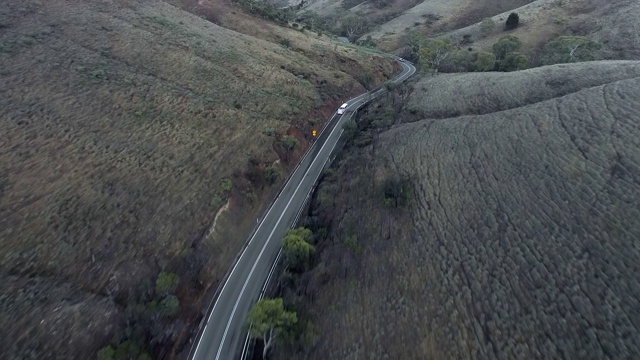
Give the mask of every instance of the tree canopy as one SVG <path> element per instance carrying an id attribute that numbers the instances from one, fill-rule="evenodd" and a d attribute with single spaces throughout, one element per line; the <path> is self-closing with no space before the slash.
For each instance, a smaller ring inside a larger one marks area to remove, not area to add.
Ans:
<path id="1" fill-rule="evenodd" d="M 179 278 L 177 274 L 170 272 L 166 272 L 162 271 L 158 276 L 156 283 L 156 292 L 159 294 L 167 294 L 175 290 L 179 282 Z"/>
<path id="2" fill-rule="evenodd" d="M 481 22 L 480 27 L 481 32 L 483 36 L 487 36 L 488 35 L 494 30 L 495 26 L 495 22 L 490 18 L 486 18 Z"/>
<path id="3" fill-rule="evenodd" d="M 496 56 L 492 53 L 486 52 L 478 52 L 476 60 L 474 63 L 474 69 L 477 71 L 491 71 L 495 69 L 496 60 Z"/>
<path id="4" fill-rule="evenodd" d="M 443 63 L 451 54 L 454 48 L 448 41 L 440 39 L 427 39 L 421 44 L 419 52 L 419 62 L 423 71 L 429 69 L 435 73 L 437 73 Z"/>
<path id="5" fill-rule="evenodd" d="M 311 238 L 312 234 L 310 230 L 305 228 L 291 229 L 285 235 L 283 241 L 283 251 L 285 262 L 292 270 L 302 270 L 308 264 L 310 256 L 315 252 L 315 247 L 308 242 Z"/>
<path id="6" fill-rule="evenodd" d="M 529 67 L 529 63 L 528 59 L 524 54 L 517 52 L 510 52 L 504 60 L 501 65 L 501 70 L 508 71 L 515 71 L 527 69 Z"/>
<path id="7" fill-rule="evenodd" d="M 559 36 L 549 41 L 545 46 L 545 53 L 542 60 L 544 64 L 568 63 L 572 62 L 589 61 L 595 60 L 600 49 L 601 45 L 585 37 L 579 36 Z"/>
<path id="8" fill-rule="evenodd" d="M 493 44 L 492 48 L 497 60 L 501 60 L 505 59 L 507 55 L 511 52 L 516 52 L 521 48 L 522 44 L 521 40 L 517 37 L 513 35 L 507 35 L 500 38 L 497 43 Z"/>
<path id="9" fill-rule="evenodd" d="M 512 12 L 508 17 L 505 24 L 507 30 L 508 29 L 509 30 L 517 28 L 519 25 L 519 15 L 517 14 L 518 13 Z"/>
<path id="10" fill-rule="evenodd" d="M 349 13 L 340 19 L 341 29 L 342 35 L 347 36 L 352 42 L 366 31 L 368 24 L 366 18 L 361 15 L 357 13 Z"/>
<path id="11" fill-rule="evenodd" d="M 250 326 L 250 333 L 251 337 L 264 340 L 263 358 L 265 358 L 269 350 L 273 345 L 277 337 L 281 335 L 295 325 L 298 321 L 297 314 L 292 311 L 287 311 L 284 307 L 283 299 L 278 298 L 274 299 L 264 299 L 257 302 L 251 310 L 248 316 L 247 321 Z"/>

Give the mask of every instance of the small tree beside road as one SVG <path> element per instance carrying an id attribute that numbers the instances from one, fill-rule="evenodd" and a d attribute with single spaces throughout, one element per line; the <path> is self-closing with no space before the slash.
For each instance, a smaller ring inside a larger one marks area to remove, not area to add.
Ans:
<path id="1" fill-rule="evenodd" d="M 283 239 L 283 247 L 282 249 L 286 265 L 293 270 L 302 271 L 308 264 L 311 256 L 315 251 L 315 247 L 308 242 L 312 238 L 312 233 L 309 229 L 303 228 L 288 230 Z"/>
<path id="2" fill-rule="evenodd" d="M 292 311 L 287 311 L 284 307 L 283 299 L 278 298 L 274 299 L 264 299 L 257 302 L 251 310 L 248 316 L 247 322 L 250 327 L 250 337 L 264 340 L 263 359 L 266 359 L 268 352 L 273 346 L 277 337 L 281 336 L 293 327 L 298 322 L 297 314 Z"/>

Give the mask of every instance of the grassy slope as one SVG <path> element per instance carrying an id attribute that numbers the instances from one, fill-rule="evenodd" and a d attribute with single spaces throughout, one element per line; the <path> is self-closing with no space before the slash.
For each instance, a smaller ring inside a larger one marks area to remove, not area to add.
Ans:
<path id="1" fill-rule="evenodd" d="M 515 12 L 519 13 L 521 26 L 510 33 L 522 38 L 525 53 L 534 56 L 539 47 L 553 37 L 565 34 L 574 34 L 588 36 L 603 44 L 603 59 L 637 59 L 640 48 L 640 33 L 636 19 L 640 16 L 640 4 L 633 0 L 617 0 L 605 3 L 595 0 L 527 0 L 517 1 L 493 0 L 473 1 L 459 0 L 446 2 L 434 1 L 425 1 L 420 3 L 388 22 L 377 27 L 364 37 L 370 35 L 377 40 L 379 47 L 391 51 L 405 45 L 404 37 L 410 29 L 428 36 L 444 36 L 450 38 L 454 44 L 460 43 L 465 35 L 470 35 L 474 42 L 470 47 L 491 51 L 491 46 L 499 37 L 504 35 L 503 26 L 509 13 Z M 493 32 L 484 37 L 480 30 L 480 22 L 487 17 L 492 18 L 497 25 Z M 429 20 L 428 14 L 436 15 L 441 18 L 435 22 Z"/>
<path id="2" fill-rule="evenodd" d="M 489 0 L 475 1 L 461 0 L 449 1 L 427 0 L 418 3 L 395 18 L 377 27 L 363 37 L 371 35 L 383 49 L 394 50 L 403 45 L 403 37 L 410 31 L 417 31 L 425 35 L 436 34 L 464 27 L 479 21 L 486 17 L 490 17 L 501 12 L 513 9 L 531 2 L 531 0 Z"/>
<path id="3" fill-rule="evenodd" d="M 621 59 L 632 60 L 637 59 L 640 54 L 640 26 L 636 20 L 640 14 L 640 3 L 633 0 L 616 0 L 604 4 L 596 0 L 538 0 L 518 8 L 510 9 L 502 13 L 496 13 L 491 16 L 497 25 L 493 33 L 484 38 L 481 34 L 479 20 L 474 24 L 462 24 L 466 26 L 444 34 L 455 43 L 468 33 L 475 42 L 472 47 L 491 51 L 491 45 L 504 35 L 503 25 L 508 15 L 513 11 L 517 12 L 520 17 L 521 26 L 517 29 L 508 33 L 518 36 L 523 42 L 524 50 L 530 54 L 547 41 L 552 38 L 559 35 L 578 35 L 587 36 L 603 44 L 602 55 L 603 59 Z"/>
<path id="4" fill-rule="evenodd" d="M 415 90 L 408 98 L 406 105 L 407 117 L 415 119 L 429 119 L 482 114 L 511 109 L 573 93 L 585 88 L 601 85 L 613 81 L 640 75 L 640 64 L 636 61 L 599 61 L 577 64 L 563 64 L 530 69 L 521 73 L 505 73 L 497 72 L 487 73 L 445 74 L 435 77 L 425 77 L 418 80 L 414 85 Z"/>
<path id="5" fill-rule="evenodd" d="M 89 359 L 123 326 L 125 306 L 139 295 L 142 283 L 152 283 L 161 269 L 178 272 L 182 281 L 177 293 L 182 305 L 178 316 L 163 322 L 164 336 L 155 352 L 167 358 L 182 350 L 207 300 L 207 289 L 213 289 L 242 245 L 258 211 L 276 188 L 265 185 L 261 174 L 267 164 L 275 164 L 286 174 L 288 165 L 275 137 L 287 133 L 297 137 L 300 145 L 291 159 L 303 152 L 309 128 L 319 127 L 342 99 L 363 88 L 353 77 L 367 68 L 380 80 L 394 70 L 386 61 L 335 46 L 325 38 L 309 41 L 316 50 L 305 53 L 221 27 L 160 1 L 114 1 L 43 1 L 5 2 L 0 5 L 0 161 L 0 317 L 2 359 L 40 358 Z M 211 229 L 217 212 L 226 202 L 229 206 L 219 218 L 215 231 Z M 313 36 L 282 30 L 296 40 Z M 222 178 L 232 179 L 233 189 L 224 189 Z M 336 69 L 333 61 L 358 64 Z M 320 52 L 332 60 L 324 62 L 317 61 Z M 251 168 L 248 158 L 257 159 Z"/>
<path id="6" fill-rule="evenodd" d="M 301 314 L 313 322 L 312 343 L 296 354 L 281 358 L 320 359 L 388 358 L 393 359 L 462 358 L 634 358 L 640 356 L 637 338 L 640 256 L 638 252 L 640 179 L 640 69 L 637 63 L 616 63 L 574 64 L 569 72 L 563 65 L 508 74 L 512 79 L 493 84 L 474 78 L 475 74 L 460 75 L 464 84 L 449 105 L 466 98 L 459 110 L 486 114 L 416 121 L 374 136 L 363 134 L 358 142 L 368 137 L 371 145 L 351 148 L 332 175 L 318 187 L 312 220 L 330 228 L 328 238 L 320 243 L 315 268 L 302 278 L 296 302 Z M 412 179 L 411 203 L 405 208 L 384 206 L 381 183 L 395 174 Z M 566 85 L 549 98 L 530 98 L 532 91 L 518 84 L 541 78 L 573 79 L 579 86 Z M 415 85 L 410 104 L 427 116 L 444 116 L 421 98 L 436 100 L 420 83 Z M 500 112 L 492 102 L 476 102 L 471 95 L 482 89 L 489 94 L 510 93 Z"/>

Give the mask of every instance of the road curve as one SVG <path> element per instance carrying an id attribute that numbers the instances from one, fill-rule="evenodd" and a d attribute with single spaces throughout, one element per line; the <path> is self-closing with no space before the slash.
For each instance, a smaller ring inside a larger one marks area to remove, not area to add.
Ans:
<path id="1" fill-rule="evenodd" d="M 248 312 L 259 296 L 281 247 L 281 240 L 285 232 L 294 223 L 299 209 L 303 206 L 307 196 L 312 190 L 323 170 L 342 133 L 342 125 L 354 115 L 356 109 L 386 91 L 385 87 L 380 87 L 348 101 L 347 111 L 342 115 L 334 114 L 329 123 L 311 146 L 294 171 L 277 198 L 269 209 L 228 275 L 199 335 L 190 355 L 191 360 L 230 360 L 239 358 L 247 333 L 245 322 Z M 410 62 L 398 61 L 404 71 L 390 81 L 400 83 L 415 73 L 416 69 Z"/>

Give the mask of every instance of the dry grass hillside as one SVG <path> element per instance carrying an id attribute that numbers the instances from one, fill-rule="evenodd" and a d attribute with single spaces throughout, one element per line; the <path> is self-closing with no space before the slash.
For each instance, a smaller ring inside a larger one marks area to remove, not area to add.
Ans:
<path id="1" fill-rule="evenodd" d="M 371 72 L 373 80 L 381 81 L 395 70 L 386 59 L 338 46 L 328 39 L 292 30 L 279 30 L 281 38 L 290 37 L 290 44 L 272 42 L 221 27 L 165 2 L 147 0 L 125 1 L 38 1 L 0 2 L 0 260 L 0 359 L 92 359 L 100 347 L 131 341 L 158 358 L 172 358 L 188 350 L 188 342 L 213 291 L 244 242 L 257 216 L 307 145 L 310 128 L 319 128 L 344 98 L 364 90 L 357 78 L 364 72 Z M 179 283 L 172 291 L 180 302 L 176 314 L 169 307 L 176 303 L 160 301 L 167 295 L 153 286 L 160 271 L 178 273 Z M 248 26 L 272 26 L 264 21 L 244 15 Z M 292 152 L 282 142 L 284 135 L 298 139 Z M 308 49 L 295 47 L 308 42 Z"/>
<path id="2" fill-rule="evenodd" d="M 422 77 L 412 85 L 416 90 L 409 95 L 402 116 L 404 121 L 411 119 L 429 119 L 454 117 L 462 115 L 477 115 L 511 109 L 573 93 L 588 87 L 592 87 L 640 75 L 640 63 L 636 61 L 600 61 L 575 64 L 563 64 L 536 68 L 514 73 L 493 72 L 489 73 L 444 74 L 434 77 Z"/>
<path id="3" fill-rule="evenodd" d="M 639 358 L 640 290 L 640 224 L 637 220 L 640 215 L 640 64 L 613 62 L 549 67 L 509 74 L 511 81 L 477 81 L 474 74 L 460 75 L 466 89 L 446 103 L 461 114 L 480 113 L 447 119 L 447 109 L 435 108 L 419 98 L 432 96 L 424 88 L 428 80 L 413 85 L 412 109 L 431 118 L 394 126 L 388 132 L 365 128 L 393 103 L 374 107 L 358 122 L 363 131 L 319 187 L 307 225 L 328 236 L 319 242 L 314 267 L 300 279 L 296 295 L 286 296 L 309 322 L 306 345 L 294 350 L 282 348 L 281 358 L 314 359 L 626 359 Z M 478 92 L 509 95 L 498 108 L 492 101 L 461 100 Z M 543 82 L 536 90 L 520 85 L 542 76 L 549 81 L 559 80 L 558 87 Z M 573 85 L 561 81 L 573 78 Z"/>
<path id="4" fill-rule="evenodd" d="M 465 35 L 474 43 L 463 46 L 490 51 L 491 45 L 504 35 L 504 24 L 510 12 L 518 12 L 521 26 L 509 33 L 517 36 L 522 39 L 525 51 L 529 55 L 535 55 L 540 46 L 555 36 L 569 34 L 587 36 L 603 44 L 602 59 L 625 59 L 632 60 L 640 58 L 640 28 L 636 20 L 640 15 L 640 3 L 634 0 L 617 0 L 605 2 L 594 0 L 530 0 L 514 1 L 494 0 L 472 1 L 462 0 L 450 1 L 428 0 L 418 4 L 389 21 L 375 28 L 362 37 L 371 35 L 383 50 L 395 50 L 405 45 L 407 34 L 412 30 L 427 36 L 443 36 L 451 39 L 454 44 L 461 42 Z M 498 26 L 489 34 L 482 34 L 479 23 L 485 18 L 492 18 Z"/>
<path id="5" fill-rule="evenodd" d="M 537 49 L 550 39 L 559 35 L 574 35 L 587 36 L 603 45 L 601 57 L 605 59 L 613 59 L 636 60 L 640 58 L 640 25 L 636 20 L 640 15 L 640 3 L 634 0 L 618 0 L 606 2 L 595 0 L 537 0 L 529 4 L 500 13 L 489 16 L 498 24 L 492 33 L 484 37 L 480 30 L 480 18 L 473 24 L 467 24 L 443 35 L 452 39 L 455 44 L 466 35 L 470 35 L 473 42 L 473 47 L 490 51 L 491 45 L 504 35 L 503 26 L 510 12 L 515 12 L 519 13 L 521 26 L 508 33 L 517 36 L 523 41 L 524 48 L 527 53 L 535 55 Z"/>

